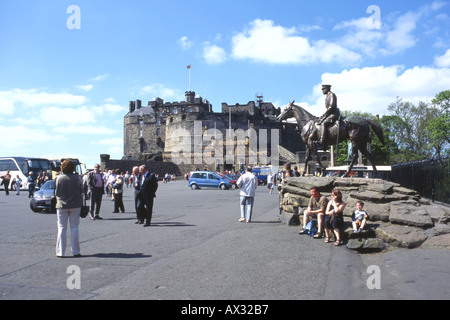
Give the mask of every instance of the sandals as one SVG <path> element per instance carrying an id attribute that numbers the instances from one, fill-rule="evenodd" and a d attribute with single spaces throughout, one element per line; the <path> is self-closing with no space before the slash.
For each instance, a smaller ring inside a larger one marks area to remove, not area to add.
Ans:
<path id="1" fill-rule="evenodd" d="M 334 246 L 340 246 L 341 244 L 340 240 L 336 240 L 334 243 Z"/>
<path id="2" fill-rule="evenodd" d="M 322 232 L 319 232 L 312 237 L 316 239 L 322 238 Z"/>
<path id="3" fill-rule="evenodd" d="M 330 241 L 330 238 L 329 237 L 325 237 L 325 238 L 324 242 L 327 243 L 331 242 Z"/>

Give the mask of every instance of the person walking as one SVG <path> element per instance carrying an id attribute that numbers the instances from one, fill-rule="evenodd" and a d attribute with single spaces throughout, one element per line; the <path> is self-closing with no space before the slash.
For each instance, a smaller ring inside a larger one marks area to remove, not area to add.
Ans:
<path id="1" fill-rule="evenodd" d="M 5 193 L 6 196 L 9 195 L 9 188 L 11 177 L 10 170 L 7 170 L 6 174 L 0 178 L 2 178 L 2 184 L 4 185 Z"/>
<path id="2" fill-rule="evenodd" d="M 149 172 L 146 165 L 141 165 L 139 169 L 140 177 L 139 181 L 140 187 L 138 195 L 137 209 L 142 218 L 145 219 L 144 227 L 150 227 L 153 209 L 154 198 L 156 197 L 156 192 L 158 188 L 158 183 L 155 174 Z"/>
<path id="3" fill-rule="evenodd" d="M 33 174 L 32 170 L 31 172 L 30 170 L 29 175 L 27 178 L 28 189 L 29 195 L 28 193 L 28 198 L 32 198 L 34 194 L 35 188 L 35 182 Z"/>
<path id="4" fill-rule="evenodd" d="M 123 201 L 123 190 L 124 182 L 122 174 L 120 169 L 116 169 L 115 174 L 116 172 L 116 177 L 113 182 L 112 184 L 112 188 L 114 195 L 114 209 L 113 213 L 119 213 L 119 208 L 123 214 L 125 211 Z"/>
<path id="5" fill-rule="evenodd" d="M 134 188 L 134 198 L 135 210 L 137 218 L 137 220 L 134 224 L 143 224 L 144 222 L 144 218 L 142 217 L 137 205 L 138 203 L 139 194 L 140 188 L 140 177 L 139 168 L 138 166 L 134 166 L 132 170 L 132 174 L 130 178 L 130 183 Z"/>
<path id="6" fill-rule="evenodd" d="M 257 188 L 257 180 L 256 176 L 252 174 L 252 167 L 248 166 L 246 169 L 246 173 L 240 176 L 236 184 L 240 189 L 240 208 L 241 218 L 238 220 L 241 222 L 247 222 L 247 223 L 251 222 L 252 212 L 254 203 L 255 191 Z"/>
<path id="7" fill-rule="evenodd" d="M 94 165 L 94 170 L 89 173 L 88 180 L 88 184 L 90 191 L 91 202 L 90 203 L 90 219 L 93 220 L 103 220 L 99 215 L 100 209 L 101 207 L 102 197 L 104 193 L 104 182 L 103 177 L 100 171 L 100 167 L 99 163 Z M 95 208 L 95 213 L 94 211 Z"/>
<path id="8" fill-rule="evenodd" d="M 62 173 L 57 176 L 55 180 L 55 188 L 57 219 L 57 230 L 58 228 L 56 247 L 56 257 L 64 257 L 66 246 L 66 238 L 68 223 L 70 223 L 71 246 L 71 250 L 74 257 L 80 257 L 79 228 L 80 215 L 82 204 L 82 199 L 83 187 L 81 177 L 75 173 L 75 163 L 70 160 L 65 160 L 61 165 Z"/>

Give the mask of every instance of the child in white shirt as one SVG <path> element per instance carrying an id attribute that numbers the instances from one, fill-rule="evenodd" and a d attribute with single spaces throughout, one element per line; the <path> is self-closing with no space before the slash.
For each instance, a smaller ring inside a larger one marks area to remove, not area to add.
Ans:
<path id="1" fill-rule="evenodd" d="M 361 201 L 357 201 L 356 204 L 356 210 L 353 212 L 352 217 L 352 221 L 353 231 L 354 233 L 359 232 L 360 232 L 364 229 L 368 215 L 367 214 L 363 209 L 364 203 Z"/>

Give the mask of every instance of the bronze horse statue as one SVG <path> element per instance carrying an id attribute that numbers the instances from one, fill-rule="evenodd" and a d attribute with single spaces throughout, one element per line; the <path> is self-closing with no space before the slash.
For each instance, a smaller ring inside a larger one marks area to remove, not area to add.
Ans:
<path id="1" fill-rule="evenodd" d="M 357 116 L 353 116 L 345 119 L 341 119 L 337 121 L 338 123 L 327 128 L 327 135 L 323 145 L 333 145 L 346 140 L 350 139 L 352 150 L 352 160 L 348 168 L 343 177 L 347 176 L 356 162 L 358 157 L 358 151 L 365 155 L 372 165 L 373 169 L 373 176 L 377 177 L 377 170 L 373 160 L 373 156 L 367 149 L 367 144 L 370 140 L 370 125 L 381 142 L 384 144 L 384 141 L 382 129 L 376 121 Z M 293 100 L 289 105 L 277 118 L 278 122 L 291 118 L 295 118 L 301 131 L 301 137 L 306 146 L 306 156 L 303 176 L 306 172 L 307 166 L 312 153 L 320 167 L 322 177 L 325 172 L 325 168 L 319 158 L 317 151 L 319 137 L 320 127 L 318 123 L 319 118 L 314 116 L 300 106 L 295 105 Z"/>

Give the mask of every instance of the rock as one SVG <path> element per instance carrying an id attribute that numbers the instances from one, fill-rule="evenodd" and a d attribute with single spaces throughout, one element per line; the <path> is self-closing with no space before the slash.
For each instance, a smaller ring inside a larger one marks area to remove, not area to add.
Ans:
<path id="1" fill-rule="evenodd" d="M 450 249 L 450 233 L 446 234 L 433 237 L 429 239 L 422 244 L 421 248 L 428 249 L 437 248 L 441 248 Z"/>
<path id="2" fill-rule="evenodd" d="M 360 239 L 362 238 L 358 239 L 350 239 L 347 244 L 347 248 L 353 250 L 355 250 L 361 252 L 371 252 L 380 251 L 384 250 L 386 246 L 382 240 L 376 238 L 364 239 Z"/>
<path id="3" fill-rule="evenodd" d="M 376 233 L 377 237 L 385 242 L 390 244 L 396 247 L 405 248 L 416 248 L 420 246 L 428 237 L 426 233 L 423 229 L 415 227 L 408 226 L 396 225 L 392 224 L 392 225 L 383 226 L 376 229 Z"/>
<path id="4" fill-rule="evenodd" d="M 312 187 L 316 187 L 317 188 L 321 191 L 330 191 L 333 189 L 333 185 L 334 179 L 326 177 L 321 178 L 313 177 L 294 177 L 287 179 L 287 185 L 290 186 L 296 187 L 308 191 L 308 195 L 309 195 L 309 191 Z"/>
<path id="5" fill-rule="evenodd" d="M 302 212 L 308 206 L 311 187 L 317 187 L 324 196 L 331 200 L 330 192 L 335 188 L 339 188 L 343 195 L 343 199 L 347 204 L 344 214 L 344 222 L 346 226 L 351 225 L 350 217 L 355 209 L 356 201 L 360 200 L 364 202 L 364 209 L 369 215 L 370 228 L 362 234 L 353 234 L 350 227 L 350 231 L 346 230 L 344 236 L 352 242 L 348 245 L 356 250 L 361 251 L 364 246 L 368 247 L 381 245 L 378 241 L 384 241 L 386 245 L 393 247 L 410 248 L 416 248 L 422 246 L 439 247 L 439 241 L 443 242 L 440 246 L 450 248 L 447 244 L 447 234 L 450 234 L 450 206 L 432 203 L 427 199 L 422 199 L 417 191 L 400 186 L 399 184 L 379 179 L 327 177 L 298 177 L 289 179 L 283 183 L 280 194 L 281 199 L 280 208 L 280 220 L 289 225 L 300 225 Z"/>
<path id="6" fill-rule="evenodd" d="M 450 222 L 450 217 L 446 212 L 442 206 L 436 205 L 431 205 L 427 206 L 424 206 L 424 208 L 430 216 L 432 220 L 436 223 L 446 223 Z"/>
<path id="7" fill-rule="evenodd" d="M 390 213 L 389 220 L 393 223 L 406 225 L 419 227 L 424 228 L 429 228 L 435 226 L 431 218 L 427 212 L 423 207 L 410 204 L 406 202 L 390 202 Z"/>

